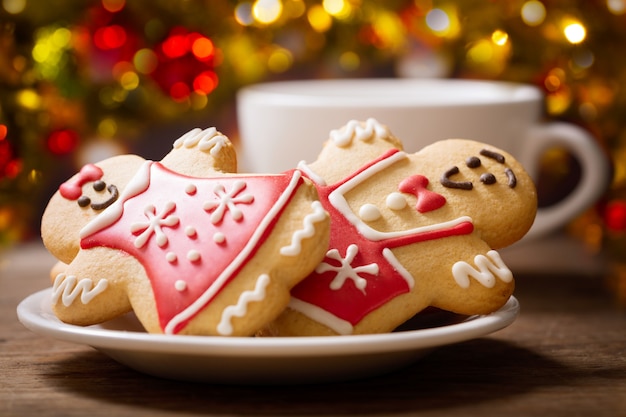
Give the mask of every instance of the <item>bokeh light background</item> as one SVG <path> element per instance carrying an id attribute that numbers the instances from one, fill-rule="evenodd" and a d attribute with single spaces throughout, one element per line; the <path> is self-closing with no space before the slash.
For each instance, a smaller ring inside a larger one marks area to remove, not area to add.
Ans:
<path id="1" fill-rule="evenodd" d="M 168 150 L 172 140 L 189 128 L 215 125 L 235 141 L 234 96 L 239 87 L 261 81 L 312 78 L 380 77 L 435 77 L 504 80 L 537 84 L 546 94 L 545 118 L 571 121 L 589 130 L 613 162 L 613 176 L 601 201 L 569 225 L 568 232 L 596 251 L 605 247 L 617 254 L 625 254 L 626 212 L 626 0 L 398 0 L 384 1 L 362 0 L 112 0 L 82 1 L 0 0 L 0 246 L 37 236 L 41 210 L 56 185 L 82 165 L 121 152 L 139 153 L 148 158 L 159 159 Z M 575 182 L 577 165 L 563 150 L 553 150 L 544 160 L 547 189 L 541 190 L 544 205 L 564 183 Z"/>

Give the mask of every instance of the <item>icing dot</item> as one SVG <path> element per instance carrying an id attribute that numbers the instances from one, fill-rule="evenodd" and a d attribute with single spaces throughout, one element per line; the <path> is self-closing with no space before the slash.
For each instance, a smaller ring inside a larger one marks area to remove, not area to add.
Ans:
<path id="1" fill-rule="evenodd" d="M 216 232 L 213 236 L 213 238 L 214 242 L 219 244 L 224 243 L 226 238 L 224 234 L 220 232 Z"/>
<path id="2" fill-rule="evenodd" d="M 177 260 L 177 255 L 173 252 L 168 252 L 166 255 L 166 260 L 170 263 L 176 262 Z"/>
<path id="3" fill-rule="evenodd" d="M 183 280 L 177 280 L 174 285 L 175 289 L 182 292 L 182 291 L 186 290 L 187 286 L 187 283 Z"/>
<path id="4" fill-rule="evenodd" d="M 185 233 L 188 237 L 192 237 L 196 236 L 197 233 L 195 228 L 192 226 L 187 226 L 185 229 Z"/>
<path id="5" fill-rule="evenodd" d="M 406 207 L 407 203 L 406 199 L 402 194 L 397 192 L 392 192 L 394 193 L 389 194 L 386 200 L 386 203 L 387 207 L 393 210 L 400 210 Z"/>
<path id="6" fill-rule="evenodd" d="M 197 191 L 197 187 L 193 184 L 188 184 L 185 188 L 185 192 L 189 195 L 194 195 Z"/>
<path id="7" fill-rule="evenodd" d="M 374 221 L 380 218 L 381 214 L 377 207 L 372 204 L 367 203 L 362 206 L 361 207 L 359 211 L 359 216 L 365 221 Z"/>
<path id="8" fill-rule="evenodd" d="M 200 253 L 196 250 L 190 250 L 187 254 L 187 259 L 192 262 L 198 261 L 201 257 Z"/>

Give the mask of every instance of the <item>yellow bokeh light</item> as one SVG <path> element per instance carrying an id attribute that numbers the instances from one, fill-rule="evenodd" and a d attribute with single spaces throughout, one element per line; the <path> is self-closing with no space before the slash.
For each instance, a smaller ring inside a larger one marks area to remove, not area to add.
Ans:
<path id="1" fill-rule="evenodd" d="M 537 26 L 543 22 L 546 16 L 546 10 L 544 5 L 539 1 L 535 0 L 531 0 L 524 3 L 521 9 L 521 15 L 522 19 L 527 25 L 532 26 Z"/>
<path id="2" fill-rule="evenodd" d="M 99 122 L 97 128 L 98 134 L 105 138 L 109 138 L 113 137 L 116 133 L 118 128 L 117 123 L 113 118 L 105 118 Z"/>
<path id="3" fill-rule="evenodd" d="M 323 0 L 322 4 L 325 11 L 329 14 L 335 17 L 340 19 L 349 17 L 351 13 L 352 9 L 350 3 L 344 0 Z"/>
<path id="4" fill-rule="evenodd" d="M 485 63 L 491 60 L 494 55 L 494 52 L 492 43 L 486 40 L 480 40 L 474 44 L 467 52 L 467 56 L 470 61 L 480 64 Z"/>
<path id="5" fill-rule="evenodd" d="M 584 41 L 586 37 L 586 29 L 581 23 L 577 22 L 573 22 L 566 25 L 563 31 L 566 38 L 570 43 L 574 44 L 578 44 Z"/>
<path id="6" fill-rule="evenodd" d="M 508 41 L 508 34 L 505 32 L 501 30 L 497 30 L 492 33 L 492 34 L 491 38 L 493 42 L 494 43 L 499 46 L 501 46 L 505 45 Z"/>
<path id="7" fill-rule="evenodd" d="M 136 52 L 133 58 L 133 65 L 137 71 L 143 74 L 150 74 L 157 68 L 158 64 L 158 58 L 155 52 L 148 48 L 143 48 Z"/>
<path id="8" fill-rule="evenodd" d="M 41 98 L 35 90 L 31 89 L 23 89 L 16 95 L 16 99 L 18 104 L 24 108 L 30 110 L 37 110 L 41 105 Z"/>
<path id="9" fill-rule="evenodd" d="M 342 69 L 346 71 L 353 71 L 359 68 L 360 64 L 360 59 L 359 55 L 354 52 L 350 51 L 346 51 L 341 54 L 339 60 L 339 64 Z"/>
<path id="10" fill-rule="evenodd" d="M 287 17 L 295 19 L 300 17 L 304 14 L 306 10 L 306 6 L 303 0 L 287 0 L 284 4 L 284 12 Z"/>
<path id="11" fill-rule="evenodd" d="M 315 5 L 308 10 L 307 16 L 309 23 L 314 30 L 318 32 L 325 32 L 331 28 L 332 24 L 332 18 L 325 10 L 321 5 Z"/>
<path id="12" fill-rule="evenodd" d="M 139 81 L 140 81 L 138 76 L 136 73 L 132 71 L 128 71 L 128 72 L 123 73 L 121 77 L 120 78 L 120 83 L 122 87 L 126 90 L 132 90 L 136 89 L 139 85 Z"/>
<path id="13" fill-rule="evenodd" d="M 287 50 L 283 48 L 279 48 L 271 53 L 269 57 L 267 62 L 268 68 L 271 72 L 277 73 L 281 73 L 285 71 L 291 67 L 293 60 L 292 54 Z"/>
<path id="14" fill-rule="evenodd" d="M 252 14 L 255 20 L 260 23 L 267 25 L 277 21 L 280 17 L 282 13 L 283 7 L 281 0 L 256 0 L 252 7 Z"/>

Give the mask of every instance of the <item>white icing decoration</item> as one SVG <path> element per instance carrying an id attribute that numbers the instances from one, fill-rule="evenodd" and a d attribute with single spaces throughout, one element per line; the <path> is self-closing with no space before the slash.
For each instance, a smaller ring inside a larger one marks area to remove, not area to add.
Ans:
<path id="1" fill-rule="evenodd" d="M 145 161 L 132 179 L 127 185 L 117 200 L 81 229 L 79 236 L 81 239 L 91 235 L 109 226 L 118 220 L 122 216 L 124 202 L 129 199 L 143 192 L 149 187 L 150 179 L 150 168 L 154 161 Z"/>
<path id="2" fill-rule="evenodd" d="M 195 128 L 185 134 L 175 141 L 173 145 L 174 148 L 179 148 L 183 146 L 190 148 L 197 146 L 202 151 L 210 151 L 211 156 L 217 156 L 221 149 L 228 144 L 229 140 L 214 127 L 211 127 L 206 129 Z"/>
<path id="3" fill-rule="evenodd" d="M 159 214 L 153 204 L 145 208 L 144 213 L 148 220 L 147 222 L 139 222 L 131 224 L 131 233 L 142 232 L 135 240 L 133 245 L 137 248 L 141 248 L 146 244 L 150 237 L 154 234 L 156 239 L 157 244 L 160 248 L 164 246 L 169 242 L 161 227 L 171 227 L 176 226 L 179 222 L 179 218 L 170 214 L 176 207 L 175 203 L 170 201 L 171 202 L 166 203 L 164 208 Z"/>
<path id="4" fill-rule="evenodd" d="M 354 214 L 345 198 L 345 194 L 372 176 L 376 175 L 388 167 L 401 160 L 407 157 L 406 153 L 399 151 L 392 155 L 367 168 L 334 190 L 328 197 L 330 203 L 352 224 L 356 227 L 360 234 L 369 240 L 374 241 L 378 241 L 395 238 L 411 236 L 425 232 L 449 229 L 465 222 L 472 222 L 471 218 L 467 216 L 463 216 L 453 220 L 442 223 L 418 227 L 411 229 L 387 232 L 383 232 L 373 229 L 365 223 L 355 214 Z"/>
<path id="5" fill-rule="evenodd" d="M 512 274 L 501 258 L 498 252 L 494 250 L 490 250 L 487 254 L 487 256 L 480 254 L 474 258 L 474 262 L 479 269 L 474 268 L 466 262 L 462 261 L 456 262 L 451 269 L 455 280 L 460 287 L 467 288 L 470 286 L 470 277 L 474 278 L 482 285 L 488 288 L 494 287 L 496 283 L 496 277 L 506 283 L 511 282 L 513 278 Z"/>
<path id="6" fill-rule="evenodd" d="M 266 274 L 261 274 L 258 278 L 254 289 L 242 292 L 236 305 L 232 305 L 225 308 L 220 321 L 217 327 L 217 331 L 222 335 L 227 336 L 232 334 L 233 330 L 231 321 L 233 317 L 242 317 L 246 316 L 248 304 L 255 301 L 262 301 L 266 295 L 266 289 L 270 281 L 270 277 Z"/>
<path id="7" fill-rule="evenodd" d="M 368 222 L 375 221 L 381 218 L 381 214 L 378 208 L 374 204 L 367 203 L 362 206 L 359 210 L 359 215 L 362 220 Z"/>
<path id="8" fill-rule="evenodd" d="M 214 242 L 220 244 L 225 242 L 226 238 L 224 234 L 220 232 L 216 232 L 213 236 L 213 238 Z"/>
<path id="9" fill-rule="evenodd" d="M 212 223 L 215 224 L 219 223 L 223 218 L 226 211 L 229 211 L 234 220 L 241 220 L 243 216 L 243 212 L 235 206 L 238 204 L 249 204 L 253 202 L 254 198 L 253 194 L 240 194 L 242 190 L 246 188 L 247 184 L 242 180 L 238 180 L 233 185 L 232 189 L 227 192 L 225 188 L 222 184 L 217 184 L 214 189 L 214 193 L 219 199 L 205 202 L 204 206 L 204 210 L 210 212 L 212 211 L 210 218 Z"/>
<path id="10" fill-rule="evenodd" d="M 201 256 L 200 252 L 196 250 L 190 250 L 187 254 L 187 259 L 192 262 L 196 262 L 196 261 L 200 260 Z"/>
<path id="11" fill-rule="evenodd" d="M 297 230 L 292 236 L 291 244 L 280 248 L 280 254 L 287 256 L 295 256 L 301 253 L 301 244 L 303 239 L 311 237 L 314 235 L 315 231 L 314 223 L 320 222 L 326 219 L 327 214 L 322 205 L 319 201 L 315 201 L 310 205 L 313 209 L 313 213 L 307 214 L 303 220 L 304 229 Z"/>
<path id="12" fill-rule="evenodd" d="M 168 252 L 166 255 L 166 259 L 169 263 L 173 263 L 177 261 L 177 255 L 173 252 Z"/>
<path id="13" fill-rule="evenodd" d="M 387 196 L 386 200 L 386 204 L 389 209 L 394 210 L 401 210 L 405 208 L 407 204 L 406 198 L 401 193 L 397 192 L 393 192 Z"/>
<path id="14" fill-rule="evenodd" d="M 213 285 L 199 297 L 187 308 L 171 319 L 165 327 L 164 333 L 169 334 L 174 334 L 178 325 L 190 319 L 206 306 L 206 305 L 225 284 L 229 277 L 238 269 L 243 265 L 259 242 L 262 237 L 273 222 L 275 218 L 288 203 L 299 183 L 302 173 L 295 170 L 289 184 L 262 220 L 244 248 L 239 252 L 235 258 L 221 273 L 216 279 Z"/>
<path id="15" fill-rule="evenodd" d="M 180 292 L 184 291 L 187 287 L 187 283 L 183 280 L 177 280 L 174 285 L 175 289 Z"/>
<path id="16" fill-rule="evenodd" d="M 353 139 L 364 141 L 368 141 L 375 138 L 385 138 L 390 136 L 388 129 L 372 118 L 367 118 L 364 127 L 360 121 L 354 120 L 349 121 L 344 127 L 330 132 L 330 138 L 337 146 L 342 147 L 349 145 Z"/>
<path id="17" fill-rule="evenodd" d="M 192 195 L 196 193 L 197 191 L 197 187 L 193 184 L 189 184 L 185 187 L 185 191 L 188 195 Z"/>
<path id="18" fill-rule="evenodd" d="M 188 237 L 192 237 L 196 235 L 197 233 L 196 229 L 192 226 L 187 226 L 185 229 L 185 233 Z"/>
<path id="19" fill-rule="evenodd" d="M 353 327 L 350 322 L 342 319 L 317 306 L 292 297 L 288 306 L 293 310 L 298 311 L 308 317 L 328 327 L 341 335 L 348 335 L 353 333 Z"/>
<path id="20" fill-rule="evenodd" d="M 412 275 L 402 264 L 395 256 L 392 251 L 388 248 L 384 248 L 382 252 L 384 257 L 394 268 L 406 282 L 410 289 L 414 288 L 415 280 Z"/>
<path id="21" fill-rule="evenodd" d="M 108 287 L 108 281 L 101 278 L 95 286 L 92 279 L 86 278 L 79 280 L 73 275 L 68 275 L 61 273 L 57 275 L 53 284 L 52 301 L 55 305 L 60 297 L 64 306 L 69 307 L 80 295 L 80 300 L 83 304 L 87 304 Z"/>
<path id="22" fill-rule="evenodd" d="M 336 275 L 330 284 L 330 288 L 334 290 L 338 290 L 342 288 L 347 279 L 352 279 L 356 287 L 364 293 L 367 285 L 367 280 L 361 277 L 358 273 L 368 273 L 374 275 L 379 274 L 379 266 L 375 263 L 353 267 L 352 263 L 358 253 L 359 249 L 356 244 L 352 244 L 347 248 L 345 258 L 342 257 L 337 249 L 332 249 L 327 252 L 326 257 L 338 261 L 341 266 L 336 266 L 322 261 L 316 268 L 315 272 L 319 274 L 329 271 L 336 272 Z"/>
<path id="23" fill-rule="evenodd" d="M 320 186 L 326 186 L 327 184 L 324 178 L 323 178 L 316 173 L 310 169 L 304 160 L 302 160 L 298 163 L 297 167 L 300 171 L 304 172 L 308 178 L 316 184 Z"/>

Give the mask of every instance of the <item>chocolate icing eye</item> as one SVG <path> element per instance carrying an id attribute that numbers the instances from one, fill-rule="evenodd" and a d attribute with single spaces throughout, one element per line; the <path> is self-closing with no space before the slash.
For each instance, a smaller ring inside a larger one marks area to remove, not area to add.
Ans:
<path id="1" fill-rule="evenodd" d="M 468 157 L 466 160 L 466 166 L 470 168 L 476 168 L 480 166 L 481 166 L 481 161 L 478 157 L 472 156 L 473 157 Z"/>
<path id="2" fill-rule="evenodd" d="M 459 169 L 457 166 L 453 166 L 453 167 L 449 169 L 444 173 L 440 179 L 440 182 L 444 187 L 451 188 L 467 190 L 473 190 L 473 184 L 468 181 L 454 181 L 450 179 L 450 177 L 459 173 Z"/>
<path id="3" fill-rule="evenodd" d="M 80 207 L 87 207 L 91 202 L 90 198 L 86 196 L 83 195 L 78 198 L 77 203 L 79 206 Z"/>
<path id="4" fill-rule="evenodd" d="M 490 173 L 483 173 L 480 177 L 480 181 L 485 184 L 488 185 L 490 185 L 496 183 L 496 179 L 494 175 Z"/>
<path id="5" fill-rule="evenodd" d="M 99 192 L 104 190 L 106 188 L 106 184 L 104 181 L 98 180 L 94 182 L 93 187 L 94 190 Z"/>

